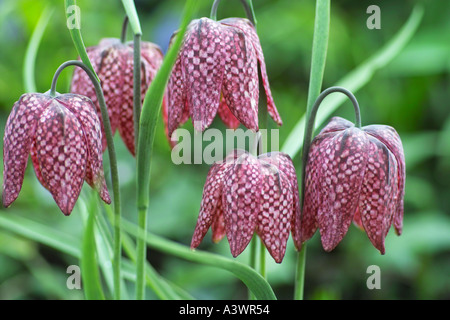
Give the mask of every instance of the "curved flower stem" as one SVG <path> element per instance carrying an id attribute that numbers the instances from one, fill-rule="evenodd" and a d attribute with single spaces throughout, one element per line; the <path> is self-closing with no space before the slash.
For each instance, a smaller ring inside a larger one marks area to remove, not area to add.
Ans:
<path id="1" fill-rule="evenodd" d="M 247 18 L 251 21 L 254 26 L 256 27 L 256 23 L 257 23 L 255 14 L 254 12 L 252 0 L 241 0 L 241 2 L 245 10 Z M 213 4 L 211 9 L 210 18 L 213 20 L 217 20 L 217 10 L 221 0 L 215 0 Z"/>
<path id="2" fill-rule="evenodd" d="M 121 35 L 120 40 L 123 45 L 126 41 L 127 30 L 128 28 L 129 20 L 128 16 L 125 16 L 122 27 Z"/>
<path id="3" fill-rule="evenodd" d="M 75 60 L 64 62 L 57 70 L 53 78 L 50 91 L 50 95 L 55 98 L 56 94 L 56 83 L 61 72 L 68 66 L 77 66 L 83 69 L 88 75 L 94 86 L 101 112 L 107 143 L 110 162 L 110 171 L 113 189 L 114 207 L 114 256 L 113 263 L 114 285 L 114 296 L 116 300 L 121 298 L 120 292 L 121 272 L 120 268 L 121 262 L 121 210 L 120 189 L 116 154 L 114 144 L 112 131 L 109 117 L 104 97 L 100 83 L 97 80 L 95 73 L 81 61 Z"/>
<path id="4" fill-rule="evenodd" d="M 359 105 L 354 95 L 348 90 L 342 87 L 335 86 L 325 89 L 319 96 L 315 102 L 311 110 L 310 116 L 308 120 L 305 132 L 303 150 L 302 159 L 303 163 L 302 170 L 302 176 L 304 180 L 307 161 L 311 142 L 314 129 L 314 124 L 317 112 L 320 105 L 327 95 L 336 92 L 340 92 L 348 96 L 352 103 L 354 108 L 356 121 L 355 122 L 356 127 L 361 128 L 361 119 Z M 301 206 L 303 202 L 304 188 L 304 181 L 302 184 L 302 196 Z"/>

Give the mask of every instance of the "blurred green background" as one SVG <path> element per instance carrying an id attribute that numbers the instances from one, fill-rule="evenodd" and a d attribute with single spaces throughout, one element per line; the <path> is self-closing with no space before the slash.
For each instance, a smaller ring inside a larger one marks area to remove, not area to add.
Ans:
<path id="1" fill-rule="evenodd" d="M 424 6 L 424 15 L 417 32 L 401 53 L 387 66 L 376 73 L 369 83 L 356 93 L 361 107 L 363 125 L 377 123 L 390 125 L 396 128 L 403 140 L 407 165 L 404 232 L 399 238 L 391 231 L 386 241 L 386 254 L 381 256 L 362 231 L 352 226 L 341 244 L 330 254 L 323 251 L 318 234 L 309 242 L 307 255 L 305 299 L 450 299 L 450 76 L 450 36 L 450 1 L 388 1 L 334 0 L 331 5 L 331 20 L 329 46 L 323 88 L 331 86 L 371 56 L 395 34 L 407 20 L 415 4 L 420 3 Z M 308 88 L 315 7 L 315 1 L 299 0 L 253 0 L 260 38 L 264 52 L 273 96 L 284 123 L 280 130 L 281 146 L 305 110 Z M 0 0 L 0 127 L 2 134 L 6 120 L 13 105 L 24 92 L 23 64 L 28 43 L 42 12 L 47 8 L 54 11 L 43 36 L 36 59 L 35 78 L 38 92 L 48 91 L 54 71 L 60 64 L 78 57 L 66 26 L 63 0 Z M 150 231 L 188 246 L 197 220 L 203 186 L 209 165 L 175 165 L 171 162 L 170 149 L 160 120 L 153 155 L 150 212 L 148 226 Z M 68 290 L 66 286 L 66 266 L 79 263 L 77 259 L 8 231 L 0 226 L 0 299 L 83 299 L 81 290 Z M 148 250 L 149 260 L 162 275 L 200 299 L 246 299 L 247 291 L 243 284 L 226 271 L 187 262 L 153 250 Z M 51 196 L 38 182 L 29 165 L 20 196 L 9 209 L 0 208 L 0 216 L 21 216 L 38 221 L 54 229 L 81 239 L 82 221 L 77 206 L 70 217 L 64 217 L 55 204 Z M 119 37 L 124 15 L 121 1 L 97 1 L 79 0 L 83 38 L 86 46 L 96 45 L 102 37 Z M 155 42 L 165 51 L 172 32 L 177 29 L 184 1 L 136 0 L 143 31 L 143 40 Z M 284 262 L 278 266 L 267 254 L 268 279 L 279 299 L 292 299 L 296 253 L 290 238 Z M 124 217 L 135 222 L 135 161 L 116 134 Z M 219 6 L 218 17 L 245 16 L 238 0 L 226 0 Z M 370 290 L 366 288 L 367 268 L 370 264 L 381 267 L 381 290 Z M 381 30 L 368 30 L 366 8 L 373 3 L 381 8 Z M 209 233 L 199 248 L 231 257 L 227 240 L 212 245 Z M 58 92 L 68 92 L 71 74 L 69 70 L 64 72 L 58 83 Z M 197 17 L 208 16 L 212 1 L 201 0 Z M 335 113 L 353 121 L 352 108 L 346 103 Z M 248 249 L 237 260 L 248 262 Z M 215 121 L 213 127 L 225 129 L 220 121 Z M 301 163 L 297 156 L 294 161 L 299 170 Z M 154 297 L 150 290 L 146 296 Z"/>

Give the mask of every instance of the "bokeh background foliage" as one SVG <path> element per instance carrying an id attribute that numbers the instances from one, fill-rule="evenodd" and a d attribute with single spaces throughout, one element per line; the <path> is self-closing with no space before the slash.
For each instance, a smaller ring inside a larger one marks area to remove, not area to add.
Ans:
<path id="1" fill-rule="evenodd" d="M 449 107 L 450 35 L 450 2 L 410 1 L 380 1 L 334 0 L 331 5 L 330 36 L 323 88 L 333 85 L 379 50 L 405 23 L 417 3 L 423 6 L 424 14 L 418 30 L 403 50 L 387 66 L 376 72 L 370 81 L 356 93 L 361 109 L 363 124 L 381 123 L 394 126 L 400 134 L 404 144 L 407 167 L 404 234 L 399 238 L 391 231 L 386 241 L 386 255 L 380 256 L 362 232 L 352 226 L 340 245 L 331 253 L 324 253 L 317 234 L 309 243 L 306 270 L 305 299 L 450 299 L 450 111 Z M 28 168 L 20 196 L 11 208 L 0 210 L 0 299 L 83 299 L 83 291 L 66 289 L 66 266 L 80 263 L 69 250 L 62 252 L 34 240 L 19 230 L 12 230 L 1 217 L 32 220 L 45 227 L 81 244 L 84 204 L 80 202 L 70 217 L 64 217 L 59 211 L 49 193 L 37 182 L 33 170 Z M 254 6 L 258 21 L 258 31 L 264 52 L 273 95 L 284 123 L 279 132 L 281 146 L 305 111 L 310 68 L 315 2 L 304 0 L 254 0 Z M 67 29 L 63 1 L 0 0 L 0 128 L 2 133 L 8 115 L 14 103 L 26 90 L 22 70 L 29 41 L 44 9 L 53 11 L 36 55 L 35 75 L 36 89 L 40 92 L 48 91 L 54 71 L 64 61 L 76 58 L 76 52 Z M 189 245 L 196 221 L 208 165 L 173 165 L 161 122 L 158 127 L 153 155 L 149 230 L 184 245 Z M 190 263 L 150 249 L 147 256 L 153 266 L 165 277 L 198 299 L 238 299 L 247 297 L 246 287 L 229 272 L 216 268 Z M 119 37 L 124 13 L 120 1 L 95 1 L 79 0 L 83 38 L 86 46 L 96 45 L 102 37 Z M 136 0 L 143 32 L 143 40 L 155 42 L 165 51 L 171 34 L 178 26 L 184 1 Z M 116 139 L 124 214 L 126 219 L 136 222 L 135 197 L 135 159 L 130 156 L 120 139 Z M 295 258 L 294 247 L 289 239 L 286 257 L 280 266 L 267 257 L 268 279 L 279 299 L 292 299 Z M 366 286 L 366 268 L 373 263 L 381 267 L 381 290 L 368 290 Z M 381 30 L 368 30 L 366 8 L 373 3 L 381 8 Z M 220 6 L 218 18 L 245 15 L 238 1 L 227 0 Z M 209 233 L 199 248 L 231 257 L 226 239 L 218 244 L 211 244 Z M 71 74 L 69 70 L 62 74 L 58 86 L 58 92 L 68 92 Z M 208 16 L 212 1 L 200 0 L 198 16 Z M 334 113 L 353 120 L 352 108 L 346 103 Z M 246 250 L 237 260 L 247 263 L 248 258 Z M 131 294 L 134 290 L 132 282 L 126 282 Z M 225 129 L 219 120 L 212 126 Z M 147 297 L 156 297 L 149 289 Z M 300 169 L 299 156 L 294 159 Z M 83 188 L 84 196 L 91 191 Z"/>

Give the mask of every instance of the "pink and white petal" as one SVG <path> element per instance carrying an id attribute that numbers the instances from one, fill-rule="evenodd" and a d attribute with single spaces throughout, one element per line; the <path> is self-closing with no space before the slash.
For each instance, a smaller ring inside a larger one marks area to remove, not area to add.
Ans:
<path id="1" fill-rule="evenodd" d="M 243 31 L 237 28 L 222 25 L 222 37 L 224 45 L 223 58 L 225 62 L 225 70 L 222 90 L 223 98 L 230 110 L 239 121 L 247 128 L 256 131 L 258 130 L 258 108 L 259 92 L 257 62 L 255 50 L 250 40 L 245 35 Z"/>
<path id="2" fill-rule="evenodd" d="M 262 164 L 261 168 L 263 177 L 262 182 L 260 209 L 260 213 L 258 215 L 257 232 L 266 247 L 273 258 L 277 263 L 281 263 L 285 254 L 287 240 L 288 240 L 291 227 L 291 222 L 293 214 L 293 197 L 292 188 L 288 178 L 284 173 L 273 165 L 268 164 L 266 165 Z"/>
<path id="3" fill-rule="evenodd" d="M 302 208 L 301 207 L 300 236 L 301 242 L 303 243 L 311 238 L 317 230 L 318 226 L 317 216 L 320 204 L 323 202 L 323 194 L 321 177 L 322 173 L 322 165 L 326 162 L 330 162 L 327 158 L 331 152 L 331 150 L 328 146 L 333 139 L 335 134 L 319 134 L 312 140 L 305 172 L 305 183 Z"/>
<path id="4" fill-rule="evenodd" d="M 231 164 L 223 163 L 217 163 L 212 165 L 208 173 L 203 191 L 202 202 L 201 200 L 200 211 L 193 237 L 191 243 L 191 248 L 196 248 L 200 244 L 214 220 L 216 219 L 216 214 L 221 213 L 222 192 L 225 175 Z M 217 206 L 220 209 L 216 210 Z"/>
<path id="5" fill-rule="evenodd" d="M 218 200 L 218 202 L 213 215 L 214 216 L 213 221 L 211 226 L 212 234 L 212 240 L 214 243 L 218 243 L 226 234 L 226 230 L 223 211 L 222 202 L 221 196 Z"/>
<path id="6" fill-rule="evenodd" d="M 163 61 L 164 56 L 159 46 L 153 43 L 145 41 L 141 41 L 141 54 L 142 58 L 146 60 L 146 62 L 150 65 L 153 70 L 158 70 L 160 67 Z M 133 47 L 132 43 L 130 46 Z"/>
<path id="7" fill-rule="evenodd" d="M 189 109 L 187 109 L 185 88 L 184 79 L 182 68 L 182 58 L 180 54 L 175 62 L 171 75 L 168 82 L 167 91 L 167 98 L 168 120 L 168 134 L 169 140 L 175 130 L 181 125 L 186 122 L 189 117 Z"/>
<path id="8" fill-rule="evenodd" d="M 233 257 L 238 256 L 247 246 L 253 235 L 257 225 L 257 218 L 260 208 L 262 183 L 261 166 L 258 159 L 248 154 L 243 154 L 227 172 L 225 177 L 222 202 L 223 203 L 224 217 L 227 237 Z"/>
<path id="9" fill-rule="evenodd" d="M 367 161 L 366 172 L 364 176 L 359 203 L 359 209 L 363 226 L 372 244 L 379 250 L 381 254 L 385 253 L 384 241 L 392 220 L 394 206 L 390 203 L 396 199 L 393 193 L 398 189 L 392 185 L 399 183 L 393 178 L 397 173 L 397 164 L 392 154 L 385 145 L 375 138 L 369 136 L 369 147 L 367 153 Z"/>
<path id="10" fill-rule="evenodd" d="M 52 195 L 62 212 L 66 215 L 70 214 L 80 193 L 85 175 L 87 156 L 86 142 L 81 125 L 76 118 L 70 111 L 60 104 L 53 100 L 49 107 L 43 112 L 39 120 L 36 132 L 36 145 L 37 157 L 45 185 Z"/>
<path id="11" fill-rule="evenodd" d="M 291 192 L 293 196 L 293 212 L 291 222 L 291 230 L 294 243 L 297 250 L 301 250 L 301 214 L 300 205 L 299 188 L 297 176 L 296 171 L 294 165 L 290 156 L 284 153 L 280 152 L 273 152 L 261 155 L 258 157 L 261 161 L 269 163 L 276 166 L 278 169 L 286 175 L 291 186 Z"/>
<path id="12" fill-rule="evenodd" d="M 208 127 L 214 119 L 219 108 L 223 78 L 225 68 L 224 63 L 222 36 L 221 25 L 215 21 L 207 18 L 200 18 L 197 23 L 192 25 L 189 36 L 185 39 L 181 53 L 182 71 L 184 75 L 186 99 L 190 114 L 194 127 L 198 131 L 202 131 Z"/>
<path id="13" fill-rule="evenodd" d="M 71 112 L 72 112 L 80 123 L 85 137 L 87 150 L 87 157 L 86 174 L 85 179 L 88 184 L 99 192 L 100 196 L 104 202 L 110 204 L 111 200 L 106 184 L 103 167 L 102 144 L 102 139 L 101 124 L 96 112 L 93 102 L 87 97 L 75 94 L 65 94 L 57 96 L 56 100 L 62 104 Z"/>
<path id="14" fill-rule="evenodd" d="M 353 123 L 343 118 L 339 117 L 333 117 L 328 123 L 320 132 L 319 134 L 323 134 L 330 133 L 338 131 L 342 131 L 349 128 L 354 127 Z"/>
<path id="15" fill-rule="evenodd" d="M 282 121 L 274 102 L 271 91 L 266 68 L 264 56 L 260 41 L 256 31 L 252 23 L 248 19 L 236 18 L 229 18 L 220 21 L 221 23 L 232 26 L 236 27 L 242 30 L 250 40 L 253 45 L 259 63 L 263 85 L 266 93 L 267 105 L 268 112 L 272 118 L 278 125 L 282 126 Z"/>
<path id="16" fill-rule="evenodd" d="M 318 209 L 317 219 L 320 231 L 323 248 L 327 251 L 333 250 L 340 242 L 347 232 L 356 212 L 363 179 L 366 168 L 366 155 L 368 147 L 368 142 L 366 134 L 359 129 L 353 127 L 342 131 L 338 132 L 333 138 L 325 141 L 320 145 L 325 151 L 321 164 L 320 173 L 320 185 L 322 194 Z"/>
<path id="17" fill-rule="evenodd" d="M 235 117 L 226 104 L 225 100 L 223 99 L 222 99 L 219 106 L 218 113 L 220 117 L 226 126 L 230 129 L 236 129 L 240 126 L 240 121 Z"/>
<path id="18" fill-rule="evenodd" d="M 115 46 L 98 46 L 88 48 L 88 55 L 99 78 L 108 110 L 112 132 L 115 133 L 119 125 L 119 114 L 122 101 L 122 94 L 123 82 L 122 71 L 124 67 L 119 51 L 116 47 L 122 45 L 115 42 Z M 96 111 L 98 116 L 101 121 L 102 135 L 102 151 L 106 151 L 107 145 L 106 138 L 104 132 L 104 127 L 101 113 L 94 87 L 86 72 L 80 68 L 76 68 L 72 79 L 71 92 L 86 96 L 91 99 L 96 107 Z"/>
<path id="19" fill-rule="evenodd" d="M 3 189 L 2 200 L 5 207 L 10 206 L 18 196 L 21 189 L 31 147 L 34 141 L 36 127 L 39 118 L 41 114 L 52 100 L 49 95 L 32 93 L 34 94 L 25 94 L 15 103 L 6 123 L 3 141 L 3 161 L 4 165 L 3 176 Z"/>
<path id="20" fill-rule="evenodd" d="M 390 150 L 396 159 L 398 170 L 398 191 L 397 197 L 396 212 L 394 216 L 394 226 L 398 236 L 402 233 L 404 206 L 405 182 L 406 173 L 405 164 L 405 158 L 402 143 L 400 137 L 394 128 L 384 125 L 371 125 L 362 128 L 365 132 L 379 140 Z"/>

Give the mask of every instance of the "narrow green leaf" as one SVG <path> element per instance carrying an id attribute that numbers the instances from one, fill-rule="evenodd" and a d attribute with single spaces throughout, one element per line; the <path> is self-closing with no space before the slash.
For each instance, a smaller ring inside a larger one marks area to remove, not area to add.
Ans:
<path id="1" fill-rule="evenodd" d="M 180 29 L 159 70 L 151 84 L 146 94 L 142 108 L 139 129 L 139 133 L 137 155 L 137 197 L 138 219 L 140 228 L 145 230 L 147 223 L 147 211 L 149 203 L 149 192 L 151 161 L 151 157 L 156 127 L 166 86 L 174 64 L 181 46 L 184 34 L 193 15 L 196 4 L 196 0 L 188 0 L 186 3 L 181 25 Z M 138 238 L 137 251 L 137 282 L 136 299 L 143 299 L 144 295 L 145 263 L 146 252 L 144 234 Z"/>
<path id="2" fill-rule="evenodd" d="M 242 281 L 253 293 L 257 299 L 266 300 L 275 300 L 276 297 L 270 285 L 260 274 L 250 267 L 235 260 L 232 260 L 216 254 L 196 250 L 194 251 L 187 247 L 147 232 L 145 239 L 148 246 L 159 251 L 193 262 L 223 269 L 232 273 Z M 122 222 L 123 230 L 132 235 L 139 238 L 143 233 L 138 226 L 123 219 Z"/>
<path id="3" fill-rule="evenodd" d="M 129 20 L 129 22 L 133 31 L 134 35 L 140 35 L 143 33 L 142 32 L 139 19 L 134 2 L 133 0 L 122 0 L 122 3 Z"/>
<path id="4" fill-rule="evenodd" d="M 83 287 L 86 299 L 89 300 L 104 300 L 105 298 L 102 287 L 99 273 L 96 252 L 95 227 L 95 222 L 97 210 L 95 203 L 95 198 L 91 197 L 89 208 L 88 210 L 80 197 L 78 200 L 79 207 L 81 208 L 81 212 L 86 218 L 85 226 L 82 241 L 82 246 L 80 262 L 81 274 L 83 282 Z"/>
<path id="5" fill-rule="evenodd" d="M 82 61 L 88 68 L 92 70 L 96 77 L 100 83 L 100 80 L 95 72 L 93 67 L 87 54 L 86 50 L 81 34 L 81 15 L 80 8 L 76 4 L 76 0 L 65 0 L 65 8 L 67 24 L 67 28 L 68 28 L 77 51 Z"/>
<path id="6" fill-rule="evenodd" d="M 358 67 L 348 74 L 334 85 L 346 88 L 354 93 L 367 84 L 371 79 L 376 71 L 384 67 L 398 55 L 406 45 L 415 33 L 421 21 L 423 14 L 423 8 L 417 5 L 405 24 L 391 40 L 371 57 Z M 286 140 L 281 150 L 293 157 L 299 152 L 303 145 L 303 136 L 305 128 L 305 124 L 306 114 L 297 123 Z M 347 98 L 343 95 L 333 95 L 324 100 L 316 117 L 315 126 L 317 129 Z"/>
<path id="7" fill-rule="evenodd" d="M 51 17 L 54 11 L 54 9 L 49 6 L 47 6 L 42 13 L 36 26 L 31 37 L 29 42 L 25 53 L 25 57 L 23 67 L 23 76 L 24 86 L 25 92 L 37 92 L 35 81 L 35 65 L 37 53 L 39 46 L 46 28 Z"/>

